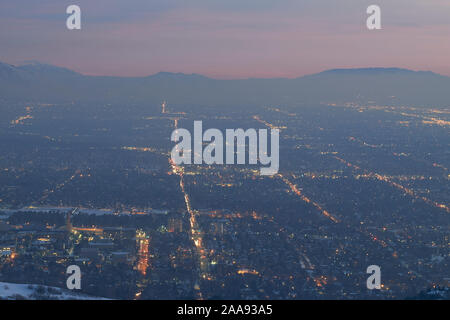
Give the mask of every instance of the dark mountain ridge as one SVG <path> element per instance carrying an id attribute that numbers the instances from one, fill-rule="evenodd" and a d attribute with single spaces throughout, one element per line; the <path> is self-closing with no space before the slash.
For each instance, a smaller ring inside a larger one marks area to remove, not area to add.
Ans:
<path id="1" fill-rule="evenodd" d="M 226 80 L 213 79 L 197 74 L 190 74 L 162 72 L 145 77 L 130 77 L 86 76 L 65 68 L 32 62 L 21 66 L 0 63 L 0 97 L 4 100 L 19 100 L 49 102 L 65 102 L 69 101 L 135 103 L 158 103 L 162 100 L 168 100 L 171 104 L 224 106 L 267 105 L 292 105 L 322 103 L 341 103 L 350 102 L 365 103 L 369 102 L 388 105 L 405 105 L 429 107 L 450 107 L 450 78 L 428 71 L 415 71 L 397 68 L 332 69 L 315 74 L 292 79 L 283 78 Z"/>

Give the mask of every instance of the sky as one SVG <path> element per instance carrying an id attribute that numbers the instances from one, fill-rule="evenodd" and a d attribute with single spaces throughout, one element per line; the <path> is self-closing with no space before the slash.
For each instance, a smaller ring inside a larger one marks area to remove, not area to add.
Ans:
<path id="1" fill-rule="evenodd" d="M 0 61 L 15 64 L 33 60 L 65 67 L 88 75 L 145 76 L 162 71 L 171 72 L 196 73 L 220 79 L 286 77 L 291 78 L 335 68 L 376 67 L 397 67 L 418 70 L 428 70 L 450 76 L 450 0 L 221 0 L 0 0 Z M 66 26 L 66 8 L 73 4 L 79 5 L 82 13 L 82 30 L 68 30 Z M 375 3 L 381 7 L 382 30 L 368 30 L 366 26 L 367 7 Z"/>

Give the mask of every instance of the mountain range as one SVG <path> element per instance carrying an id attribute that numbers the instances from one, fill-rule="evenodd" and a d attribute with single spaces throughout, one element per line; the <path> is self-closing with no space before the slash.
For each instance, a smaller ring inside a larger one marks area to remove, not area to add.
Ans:
<path id="1" fill-rule="evenodd" d="M 350 102 L 389 105 L 405 105 L 421 107 L 450 107 L 450 78 L 428 71 L 415 71 L 397 68 L 380 68 L 334 69 L 315 74 L 292 79 L 285 78 L 224 80 L 213 79 L 197 74 L 189 74 L 162 72 L 146 77 L 133 77 L 86 76 L 65 68 L 34 62 L 16 66 L 0 62 L 0 99 L 6 101 L 73 102 L 142 103 L 160 103 L 163 99 L 173 104 L 187 105 L 234 106 L 257 105 L 295 105 L 321 103 L 343 103 Z"/>

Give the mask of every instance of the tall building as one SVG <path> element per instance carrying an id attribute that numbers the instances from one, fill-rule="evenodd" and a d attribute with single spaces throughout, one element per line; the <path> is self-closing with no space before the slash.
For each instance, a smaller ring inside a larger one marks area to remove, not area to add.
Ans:
<path id="1" fill-rule="evenodd" d="M 66 231 L 69 233 L 71 233 L 73 228 L 71 221 L 71 216 L 73 211 L 68 211 L 66 217 Z"/>

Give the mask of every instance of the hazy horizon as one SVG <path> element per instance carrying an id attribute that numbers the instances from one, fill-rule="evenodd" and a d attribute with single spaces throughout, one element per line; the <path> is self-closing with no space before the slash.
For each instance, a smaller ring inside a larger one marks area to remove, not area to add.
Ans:
<path id="1" fill-rule="evenodd" d="M 20 67 L 30 65 L 46 65 L 71 70 L 84 76 L 107 77 L 134 78 L 149 77 L 165 73 L 169 74 L 196 75 L 206 77 L 213 80 L 239 80 L 262 79 L 295 79 L 299 78 L 336 70 L 360 70 L 369 69 L 377 70 L 385 69 L 387 70 L 394 69 L 417 72 L 432 72 L 438 75 L 450 77 L 448 75 L 442 74 L 434 71 L 411 68 L 401 68 L 394 66 L 376 66 L 378 67 L 370 66 L 357 66 L 345 68 L 346 67 L 338 67 L 318 70 L 314 72 L 295 76 L 285 77 L 269 77 L 271 76 L 263 77 L 234 77 L 225 78 L 210 76 L 196 71 L 189 73 L 178 71 L 172 71 L 162 70 L 151 73 L 135 76 L 128 76 L 101 74 L 92 74 L 80 72 L 63 65 L 58 65 L 36 60 L 28 60 L 17 62 L 0 61 L 0 63 L 11 65 L 15 67 Z"/>
<path id="2" fill-rule="evenodd" d="M 388 300 L 450 300 L 450 40 L 450 0 L 62 0 L 13 0 L 0 3 L 0 300 L 150 300 L 170 318 L 269 317 L 300 313 L 299 301 Z"/>

